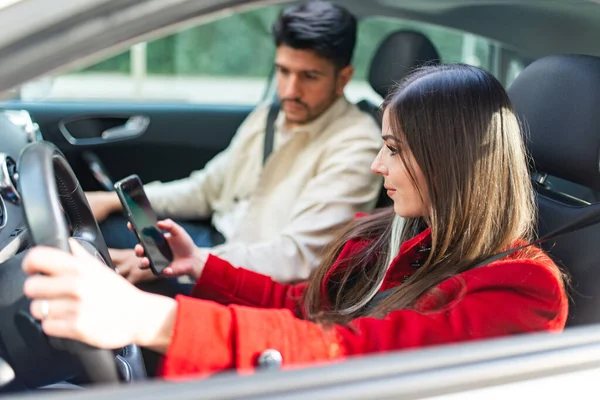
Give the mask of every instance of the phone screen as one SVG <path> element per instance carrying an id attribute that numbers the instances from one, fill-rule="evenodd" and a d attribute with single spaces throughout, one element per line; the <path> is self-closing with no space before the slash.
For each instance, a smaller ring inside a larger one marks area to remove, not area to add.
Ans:
<path id="1" fill-rule="evenodd" d="M 115 187 L 128 218 L 131 223 L 140 243 L 143 247 L 146 255 L 150 262 L 150 267 L 154 274 L 158 275 L 169 265 L 173 258 L 172 252 L 162 232 L 157 226 L 157 218 L 144 191 L 141 181 L 135 174 L 116 183 Z"/>

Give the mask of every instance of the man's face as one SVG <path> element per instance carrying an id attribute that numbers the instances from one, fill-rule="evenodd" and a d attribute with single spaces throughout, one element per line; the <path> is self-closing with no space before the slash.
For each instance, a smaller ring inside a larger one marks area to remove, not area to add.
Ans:
<path id="1" fill-rule="evenodd" d="M 277 48 L 275 60 L 278 93 L 282 109 L 285 114 L 287 126 L 293 126 L 305 124 L 315 119 L 328 109 L 337 98 L 343 94 L 343 89 L 352 76 L 353 66 L 348 66 L 339 70 L 331 61 L 321 57 L 311 50 L 301 50 L 282 45 Z"/>

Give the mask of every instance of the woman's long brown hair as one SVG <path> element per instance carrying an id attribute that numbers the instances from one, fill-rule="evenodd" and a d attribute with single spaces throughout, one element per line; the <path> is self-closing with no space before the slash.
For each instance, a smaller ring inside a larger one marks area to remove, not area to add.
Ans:
<path id="1" fill-rule="evenodd" d="M 364 306 L 380 287 L 391 260 L 400 250 L 395 244 L 411 238 L 426 226 L 431 228 L 431 251 L 426 262 L 402 285 L 368 314 L 379 318 L 393 310 L 411 308 L 418 298 L 444 280 L 467 270 L 488 257 L 511 247 L 516 239 L 531 240 L 535 216 L 534 197 L 529 175 L 525 148 L 519 124 L 504 88 L 491 74 L 473 66 L 455 64 L 421 68 L 403 80 L 384 102 L 383 107 L 389 127 L 402 149 L 399 154 L 416 187 L 415 174 L 405 156 L 409 150 L 424 175 L 427 187 L 418 189 L 429 198 L 430 212 L 424 218 L 407 219 L 402 229 L 395 227 L 393 209 L 383 210 L 352 222 L 331 245 L 319 267 L 313 274 L 304 298 L 306 312 L 310 319 L 324 323 L 345 323 L 365 313 Z M 372 243 L 339 263 L 343 264 L 328 280 L 325 300 L 321 288 L 322 283 L 338 257 L 345 243 L 350 240 L 367 240 Z"/>

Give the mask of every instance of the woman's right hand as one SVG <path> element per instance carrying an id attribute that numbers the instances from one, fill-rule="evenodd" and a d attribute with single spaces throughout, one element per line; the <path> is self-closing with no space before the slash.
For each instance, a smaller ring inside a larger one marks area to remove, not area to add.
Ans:
<path id="1" fill-rule="evenodd" d="M 165 232 L 165 238 L 169 244 L 173 254 L 173 261 L 163 270 L 162 275 L 166 277 L 176 277 L 186 275 L 190 276 L 196 282 L 201 275 L 209 255 L 207 250 L 198 248 L 194 243 L 192 239 L 184 229 L 173 221 L 169 219 L 157 222 L 158 228 Z M 135 246 L 135 254 L 141 258 L 141 268 L 149 268 L 149 261 L 145 255 L 142 245 L 139 244 Z"/>

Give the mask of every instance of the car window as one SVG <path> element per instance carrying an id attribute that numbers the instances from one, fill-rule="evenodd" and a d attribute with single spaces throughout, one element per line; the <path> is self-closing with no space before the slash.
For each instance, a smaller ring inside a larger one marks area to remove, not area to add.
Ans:
<path id="1" fill-rule="evenodd" d="M 476 35 L 461 31 L 419 22 L 378 16 L 362 19 L 359 23 L 357 43 L 354 59 L 355 75 L 347 90 L 347 95 L 350 100 L 356 102 L 366 98 L 376 104 L 381 103 L 381 97 L 371 89 L 367 79 L 370 62 L 381 41 L 391 33 L 400 30 L 412 30 L 420 32 L 429 38 L 438 50 L 443 62 L 461 62 L 485 68 L 497 76 L 506 85 L 506 71 L 500 71 L 498 56 L 501 52 L 495 51 L 503 48 L 501 44 Z M 524 63 L 520 62 L 517 53 L 513 52 L 509 71 L 511 82 L 524 67 Z"/>
<path id="2" fill-rule="evenodd" d="M 283 6 L 275 5 L 230 12 L 167 36 L 134 45 L 129 49 L 88 67 L 63 74 L 34 81 L 21 86 L 20 97 L 24 100 L 68 101 L 97 100 L 105 101 L 180 102 L 217 105 L 254 105 L 272 93 L 274 83 L 270 79 L 275 49 L 271 34 L 271 26 Z M 416 30 L 429 37 L 438 50 L 444 62 L 462 62 L 486 68 L 497 75 L 503 82 L 512 81 L 525 65 L 514 51 L 501 53 L 494 50 L 500 45 L 485 38 L 456 30 L 418 22 L 384 17 L 368 17 L 359 21 L 357 44 L 354 57 L 355 74 L 345 93 L 349 100 L 355 102 L 366 99 L 378 104 L 382 99 L 370 86 L 367 80 L 369 65 L 379 43 L 391 32 L 404 29 Z M 501 74 L 496 67 L 498 54 L 510 54 L 510 60 Z"/>
<path id="3" fill-rule="evenodd" d="M 48 101 L 59 100 L 104 100 L 173 101 L 203 104 L 257 104 L 263 97 L 268 84 L 273 62 L 274 48 L 270 29 L 282 6 L 278 5 L 230 12 L 167 36 L 150 41 L 138 43 L 127 50 L 94 65 L 42 80 L 35 81 L 23 86 L 20 91 L 21 99 L 26 100 L 44 98 Z"/>
<path id="4" fill-rule="evenodd" d="M 508 60 L 506 69 L 505 82 L 504 82 L 506 87 L 509 87 L 518 75 L 526 66 L 526 62 L 522 59 L 518 57 L 509 57 Z"/>

